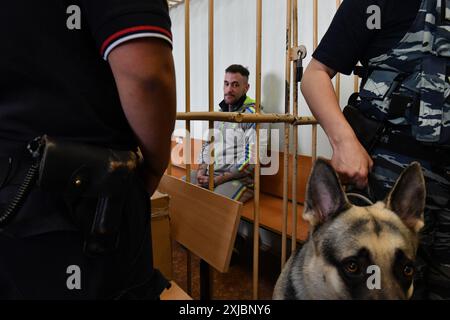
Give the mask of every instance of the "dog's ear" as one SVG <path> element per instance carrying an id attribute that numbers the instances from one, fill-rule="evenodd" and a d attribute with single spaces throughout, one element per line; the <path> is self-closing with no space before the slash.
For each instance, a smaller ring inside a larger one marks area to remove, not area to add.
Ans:
<path id="1" fill-rule="evenodd" d="M 386 207 L 397 214 L 402 220 L 406 226 L 416 232 L 417 232 L 424 226 L 423 214 L 425 206 L 426 191 L 424 177 L 419 162 L 413 162 L 404 170 L 397 180 L 393 188 L 385 199 Z"/>
<path id="2" fill-rule="evenodd" d="M 309 222 L 313 226 L 321 224 L 332 218 L 336 214 L 344 210 L 349 204 L 338 177 L 336 173 L 329 163 L 326 160 L 319 158 L 314 165 L 308 182 L 306 194 L 306 206 L 302 217 Z"/>

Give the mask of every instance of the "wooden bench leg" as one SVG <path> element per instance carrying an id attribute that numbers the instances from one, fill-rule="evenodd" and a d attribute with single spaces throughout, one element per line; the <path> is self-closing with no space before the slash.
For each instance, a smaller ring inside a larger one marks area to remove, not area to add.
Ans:
<path id="1" fill-rule="evenodd" d="M 191 252 L 187 249 L 185 247 L 187 259 L 187 293 L 192 296 L 192 267 Z"/>
<path id="2" fill-rule="evenodd" d="M 208 263 L 202 259 L 200 261 L 200 299 L 203 300 L 207 301 L 211 300 L 211 283 L 210 279 L 211 275 L 210 271 L 210 267 Z"/>

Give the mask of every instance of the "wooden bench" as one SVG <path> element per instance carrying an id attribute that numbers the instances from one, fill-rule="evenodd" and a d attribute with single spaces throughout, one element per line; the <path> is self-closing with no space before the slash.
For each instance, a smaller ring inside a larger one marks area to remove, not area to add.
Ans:
<path id="1" fill-rule="evenodd" d="M 283 183 L 284 165 L 283 153 L 277 153 L 272 156 L 278 156 L 279 170 L 275 175 L 261 175 L 261 182 L 260 207 L 260 225 L 265 228 L 281 235 L 282 226 L 283 204 Z M 302 242 L 306 240 L 308 233 L 308 225 L 302 218 L 303 206 L 306 184 L 312 165 L 311 157 L 299 156 L 297 166 L 297 198 L 298 206 L 297 212 L 298 216 L 297 231 L 297 240 Z M 183 148 L 184 140 L 177 137 L 178 142 L 173 140 L 172 144 L 172 148 L 179 158 L 176 164 L 172 165 L 170 174 L 175 177 L 180 178 L 186 175 L 186 167 L 183 161 Z M 288 196 L 288 223 L 287 227 L 288 231 L 288 238 L 292 231 L 292 174 L 293 156 L 289 155 Z M 191 139 L 191 151 L 191 170 L 197 169 L 196 161 L 201 150 L 202 140 Z M 254 201 L 250 200 L 244 204 L 242 212 L 242 218 L 248 221 L 253 222 Z"/>
<path id="2" fill-rule="evenodd" d="M 162 293 L 160 297 L 161 300 L 192 300 L 194 299 L 190 296 L 173 281 L 171 281 L 171 286 L 169 289 L 165 289 Z"/>
<path id="3" fill-rule="evenodd" d="M 158 187 L 158 191 L 170 195 L 170 203 L 169 208 L 171 235 L 173 239 L 200 258 L 200 289 L 201 299 L 210 299 L 211 295 L 210 290 L 211 288 L 209 266 L 213 267 L 218 271 L 224 273 L 228 271 L 242 210 L 242 203 L 225 197 L 203 188 L 182 181 L 172 176 L 164 175 Z"/>
<path id="4" fill-rule="evenodd" d="M 242 209 L 242 203 L 222 196 L 203 188 L 190 184 L 184 182 L 174 177 L 168 175 L 164 175 L 158 188 L 162 192 L 170 196 L 169 215 L 170 213 L 171 234 L 174 239 L 206 262 L 220 272 L 227 272 L 228 270 Z"/>

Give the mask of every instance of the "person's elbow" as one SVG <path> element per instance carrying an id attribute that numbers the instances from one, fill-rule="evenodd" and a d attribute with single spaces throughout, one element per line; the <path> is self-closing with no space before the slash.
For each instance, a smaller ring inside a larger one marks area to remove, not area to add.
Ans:
<path id="1" fill-rule="evenodd" d="M 308 95 L 309 92 L 311 87 L 311 83 L 315 82 L 313 81 L 314 78 L 317 73 L 317 69 L 312 65 L 313 60 L 307 67 L 303 75 L 300 87 L 301 91 L 304 96 Z"/>
<path id="2" fill-rule="evenodd" d="M 302 79 L 300 86 L 301 92 L 304 96 L 305 95 L 308 93 L 308 85 L 310 81 L 311 77 L 311 73 L 309 69 L 310 68 L 307 68 L 304 73 Z"/>
<path id="3" fill-rule="evenodd" d="M 331 80 L 336 75 L 336 71 L 317 60 L 313 58 L 308 65 L 304 73 L 301 84 L 301 91 L 303 95 L 307 95 L 311 91 L 314 86 L 319 85 L 322 80 L 327 79 Z"/>

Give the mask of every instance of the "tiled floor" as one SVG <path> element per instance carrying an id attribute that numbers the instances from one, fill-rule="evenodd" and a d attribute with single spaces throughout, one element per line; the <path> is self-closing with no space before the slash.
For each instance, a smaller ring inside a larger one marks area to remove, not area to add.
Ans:
<path id="1" fill-rule="evenodd" d="M 248 241 L 237 246 L 239 250 L 240 254 L 233 254 L 230 269 L 228 273 L 222 274 L 211 268 L 213 280 L 212 299 L 217 300 L 252 300 L 252 256 Z M 259 299 L 264 300 L 271 299 L 272 293 L 279 271 L 279 265 L 277 270 L 279 259 L 267 252 L 260 252 L 260 259 L 259 294 Z M 173 241 L 173 278 L 183 290 L 187 290 L 186 272 L 187 268 L 187 255 L 185 250 L 177 243 Z M 191 254 L 192 282 L 192 292 L 191 296 L 196 300 L 200 299 L 199 272 L 200 259 Z"/>

